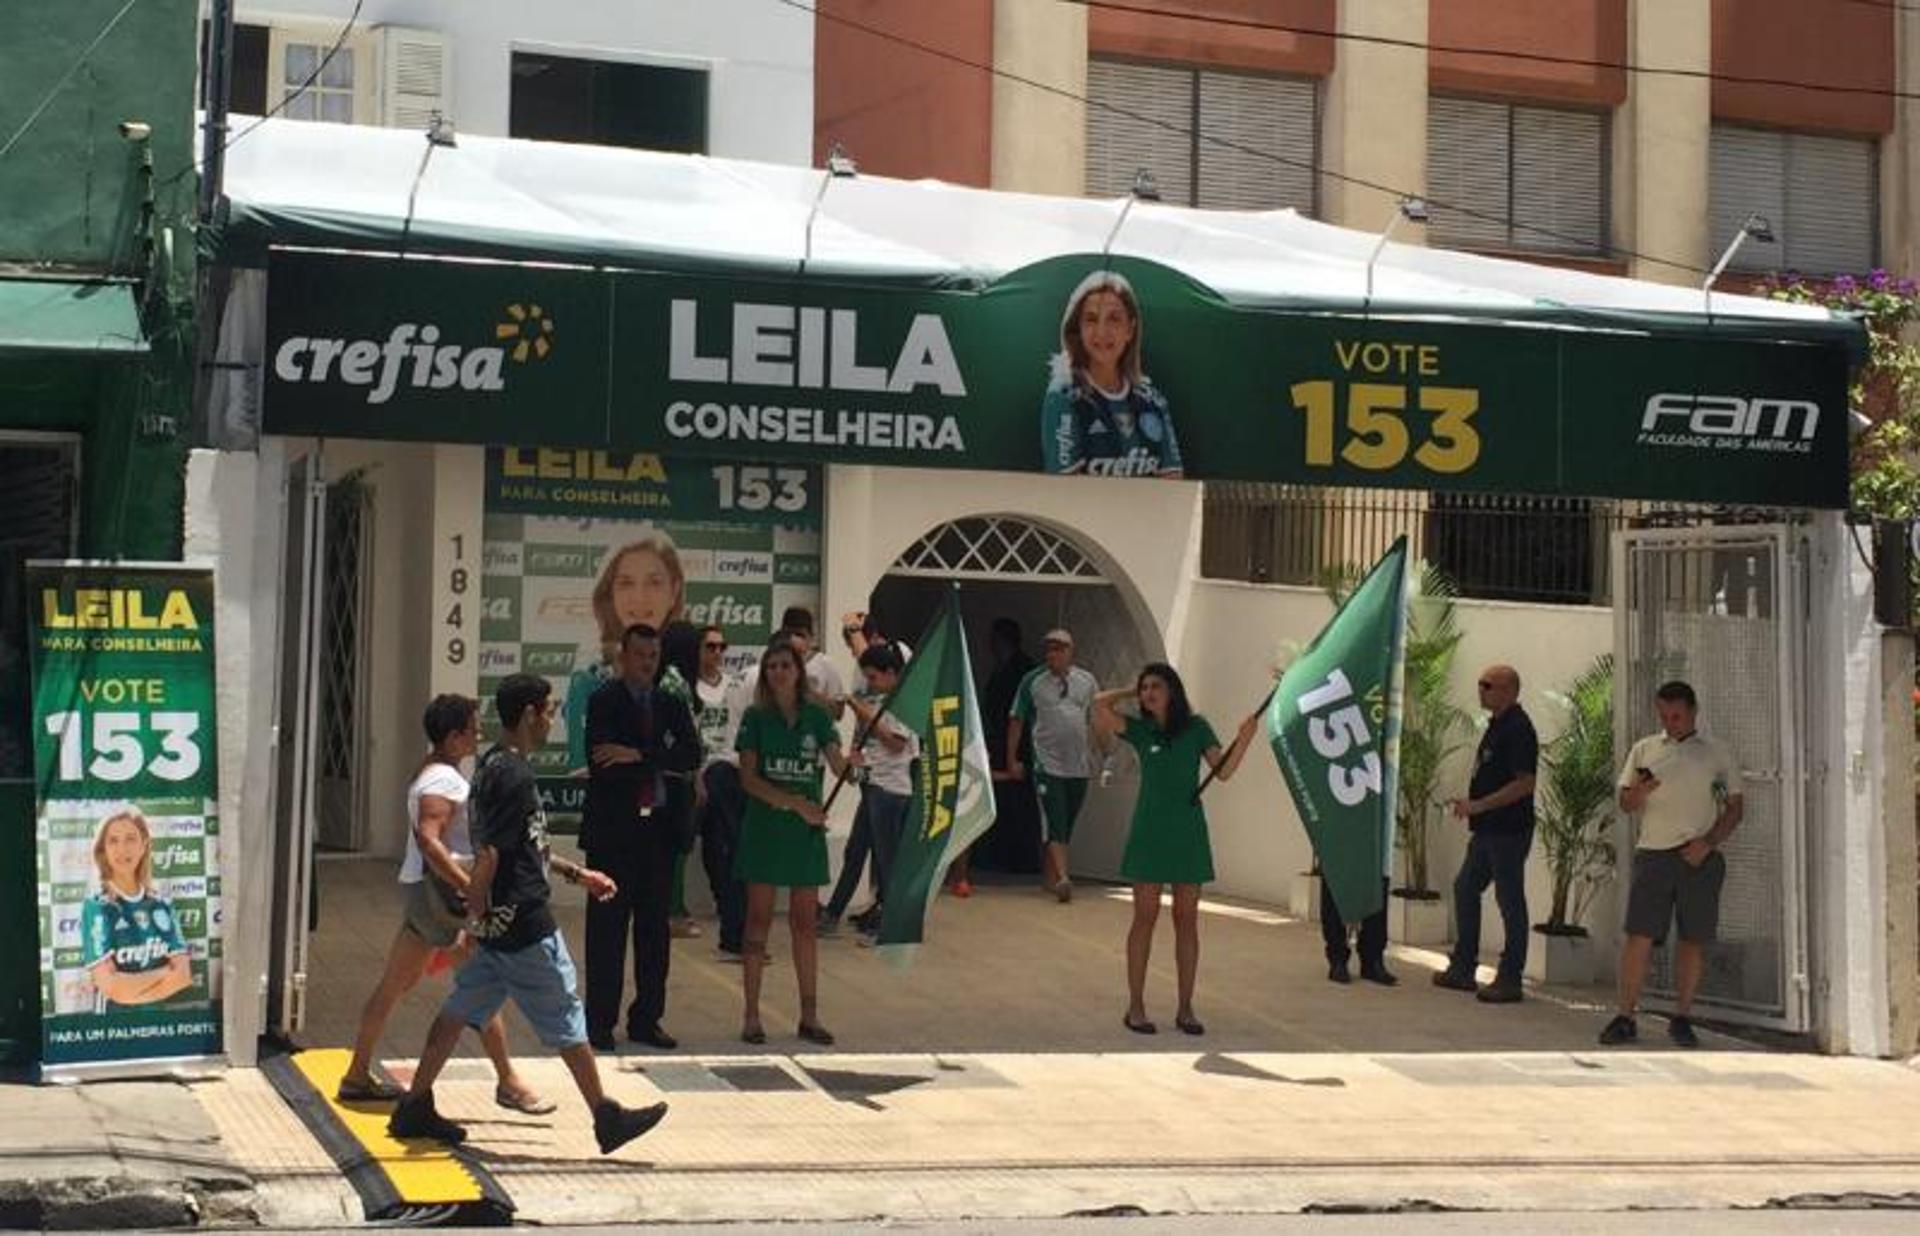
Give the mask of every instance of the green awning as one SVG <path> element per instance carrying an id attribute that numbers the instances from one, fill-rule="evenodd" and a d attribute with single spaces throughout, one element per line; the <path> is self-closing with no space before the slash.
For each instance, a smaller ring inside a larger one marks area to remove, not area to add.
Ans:
<path id="1" fill-rule="evenodd" d="M 141 330 L 133 287 L 127 283 L 61 281 L 30 279 L 0 279 L 0 356 L 44 354 L 102 353 L 141 354 L 149 349 Z"/>

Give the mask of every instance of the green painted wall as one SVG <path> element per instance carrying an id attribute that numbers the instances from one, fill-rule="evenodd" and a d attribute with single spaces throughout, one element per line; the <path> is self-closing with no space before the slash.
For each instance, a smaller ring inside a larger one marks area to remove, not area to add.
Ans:
<path id="1" fill-rule="evenodd" d="M 0 362 L 0 429 L 70 429 L 82 435 L 81 554 L 89 556 L 176 560 L 181 545 L 185 446 L 166 425 L 187 426 L 193 379 L 192 301 L 195 284 L 195 127 L 197 5 L 193 0 L 65 0 L 9 6 L 6 36 L 0 42 L 0 193 L 0 268 L 0 276 L 28 273 L 124 277 L 139 280 L 143 327 L 153 351 L 134 360 L 11 358 Z M 33 794 L 30 785 L 0 785 L 0 1059 L 32 1057 L 38 1035 Z M 148 143 L 128 142 L 117 127 L 129 119 L 152 126 Z"/>

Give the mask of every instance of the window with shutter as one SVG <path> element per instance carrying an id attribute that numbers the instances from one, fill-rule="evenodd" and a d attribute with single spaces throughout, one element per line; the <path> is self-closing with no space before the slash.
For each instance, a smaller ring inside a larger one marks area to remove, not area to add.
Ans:
<path id="1" fill-rule="evenodd" d="M 24 563 L 30 559 L 65 559 L 75 553 L 79 486 L 79 444 L 77 438 L 51 435 L 0 435 L 0 781 L 31 778 L 33 757 L 26 630 L 28 601 L 22 580 Z"/>
<path id="2" fill-rule="evenodd" d="M 1130 192 L 1140 169 L 1150 171 L 1164 202 L 1209 208 L 1255 210 L 1293 208 L 1309 214 L 1315 211 L 1318 151 L 1318 88 L 1313 81 L 1093 58 L 1089 65 L 1086 191 L 1093 196 L 1120 196 Z"/>
<path id="3" fill-rule="evenodd" d="M 436 31 L 387 26 L 379 28 L 382 64 L 381 83 L 381 123 L 388 127 L 426 130 L 436 113 L 451 115 L 446 99 L 449 48 L 443 35 Z"/>
<path id="4" fill-rule="evenodd" d="M 1878 206 L 1877 144 L 1875 140 L 1762 130 L 1716 124 L 1712 130 L 1710 161 L 1710 248 L 1715 256 L 1725 248 L 1749 214 L 1759 213 L 1770 221 L 1777 242 L 1771 245 L 1748 243 L 1735 256 L 1733 268 L 1750 272 L 1791 271 L 1820 276 L 1869 270 L 1876 262 Z"/>
<path id="5" fill-rule="evenodd" d="M 1599 113 L 1536 107 L 1440 96 L 1429 100 L 1427 189 L 1432 211 L 1428 239 L 1437 246 L 1588 255 L 1607 251 L 1606 117 Z"/>

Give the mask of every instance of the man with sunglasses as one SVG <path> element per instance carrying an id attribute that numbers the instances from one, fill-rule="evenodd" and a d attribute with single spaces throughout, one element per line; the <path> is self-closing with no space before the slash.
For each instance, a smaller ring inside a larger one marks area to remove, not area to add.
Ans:
<path id="1" fill-rule="evenodd" d="M 1007 771 L 1012 780 L 1024 779 L 1026 771 L 1019 758 L 1023 735 L 1031 730 L 1035 768 L 1034 786 L 1047 834 L 1043 883 L 1063 904 L 1073 897 L 1068 854 L 1073 830 L 1085 798 L 1089 774 L 1089 719 L 1099 684 L 1090 672 L 1074 664 L 1074 639 L 1068 630 L 1055 628 L 1043 637 L 1043 664 L 1029 673 L 1016 690 L 1007 732 Z"/>
<path id="2" fill-rule="evenodd" d="M 1456 939 L 1449 967 L 1433 977 L 1437 986 L 1475 992 L 1483 1003 L 1512 1003 L 1522 1000 L 1522 977 L 1530 938 L 1525 889 L 1525 865 L 1535 832 L 1534 793 L 1538 762 L 1538 740 L 1533 724 L 1519 703 L 1520 676 L 1510 665 L 1492 665 L 1481 673 L 1477 685 L 1480 704 L 1490 716 L 1477 750 L 1467 798 L 1451 800 L 1452 815 L 1467 822 L 1471 833 L 1467 853 L 1454 884 Z M 1495 982 L 1477 988 L 1475 974 L 1480 943 L 1481 897 L 1491 883 L 1504 926 L 1504 943 Z"/>
<path id="3" fill-rule="evenodd" d="M 719 954 L 723 961 L 742 960 L 746 885 L 733 874 L 746 802 L 739 774 L 735 740 L 743 713 L 752 702 L 752 686 L 743 675 L 729 674 L 724 667 L 728 643 L 721 627 L 710 625 L 701 631 L 699 675 L 695 688 L 702 706 L 695 718 L 703 751 L 703 765 L 696 781 L 696 807 L 703 862 L 720 922 Z"/>

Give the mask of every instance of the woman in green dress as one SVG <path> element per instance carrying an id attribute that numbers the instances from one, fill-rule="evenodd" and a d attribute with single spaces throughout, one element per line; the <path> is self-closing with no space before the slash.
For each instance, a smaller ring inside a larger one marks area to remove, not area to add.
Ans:
<path id="1" fill-rule="evenodd" d="M 823 766 L 843 776 L 847 766 L 832 719 L 824 707 L 810 699 L 803 667 L 790 641 L 774 641 L 762 656 L 754 703 L 742 716 L 736 740 L 741 782 L 748 800 L 736 862 L 736 874 L 747 886 L 744 956 L 744 1008 L 742 1040 L 752 1045 L 766 1042 L 758 1008 L 766 946 L 778 888 L 789 889 L 789 924 L 800 1003 L 799 1037 L 809 1042 L 828 1046 L 834 1040 L 817 1015 L 817 949 L 818 887 L 828 882 L 828 863 L 821 789 Z"/>
<path id="2" fill-rule="evenodd" d="M 1154 662 L 1141 671 L 1135 687 L 1102 692 L 1095 700 L 1094 723 L 1099 734 L 1118 737 L 1136 750 L 1141 768 L 1140 784 L 1120 875 L 1132 884 L 1134 911 L 1127 943 L 1129 1005 L 1123 1021 L 1129 1030 L 1150 1035 L 1158 1029 L 1146 1016 L 1144 987 L 1163 886 L 1172 884 L 1178 982 L 1177 1027 L 1189 1035 L 1205 1033 L 1192 1008 L 1199 949 L 1197 908 L 1202 884 L 1215 878 L 1205 812 L 1194 796 L 1204 764 L 1224 783 L 1236 772 L 1258 724 L 1257 713 L 1243 721 L 1231 749 L 1224 754 L 1208 720 L 1192 712 L 1183 682 L 1172 666 Z M 1131 695 L 1137 699 L 1139 716 L 1123 714 L 1118 706 Z"/>

